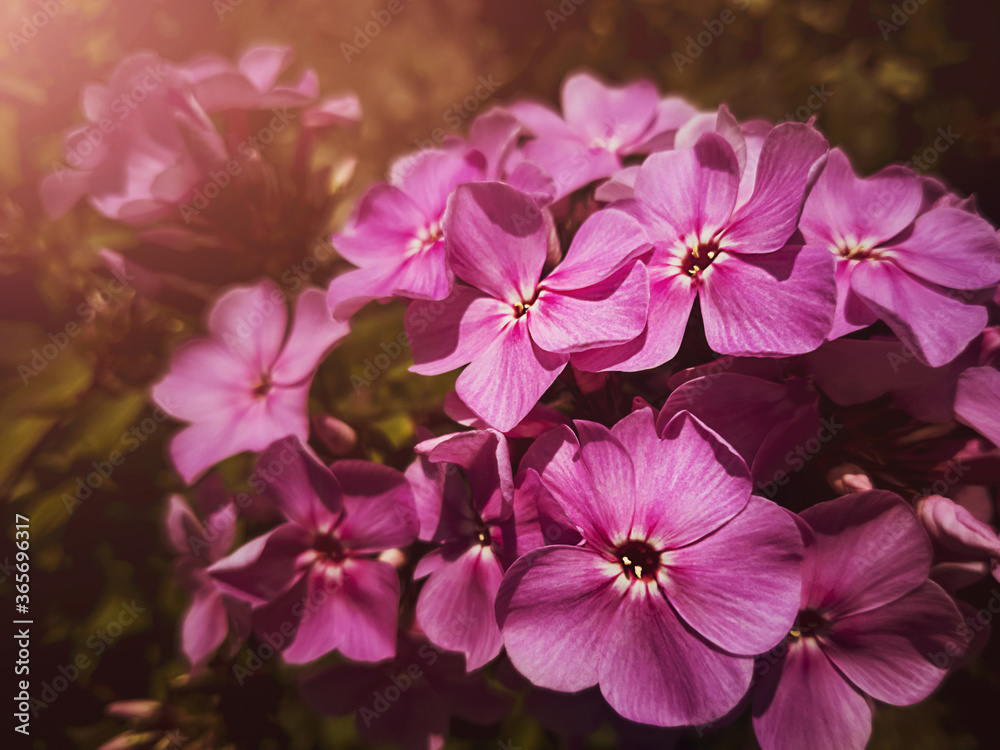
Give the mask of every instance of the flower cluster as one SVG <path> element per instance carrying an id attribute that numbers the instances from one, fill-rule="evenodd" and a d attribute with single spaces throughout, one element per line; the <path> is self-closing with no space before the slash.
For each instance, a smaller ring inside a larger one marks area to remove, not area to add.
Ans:
<path id="1" fill-rule="evenodd" d="M 194 594 L 181 639 L 194 673 L 203 671 L 230 634 L 224 661 L 252 636 L 296 666 L 328 657 L 300 673 L 301 694 L 317 711 L 355 715 L 362 736 L 417 747 L 439 747 L 453 716 L 484 725 L 500 720 L 517 690 L 542 723 L 573 734 L 558 714 L 572 711 L 661 728 L 723 726 L 747 708 L 763 750 L 861 750 L 869 740 L 875 701 L 904 706 L 921 701 L 979 649 L 957 591 L 1000 570 L 1000 540 L 991 524 L 1000 450 L 999 238 L 975 205 L 938 181 L 897 165 L 863 178 L 811 122 L 740 121 L 724 106 L 706 113 L 643 82 L 617 87 L 580 72 L 563 83 L 561 111 L 530 101 L 493 109 L 475 119 L 468 135 L 404 157 L 362 196 L 331 244 L 354 267 L 289 302 L 271 278 L 228 289 L 210 304 L 206 335 L 182 344 L 151 396 L 166 412 L 187 424 L 169 445 L 173 464 L 187 484 L 201 480 L 201 522 L 179 496 L 171 499 L 167 524 L 180 575 Z M 288 59 L 282 50 L 257 47 L 234 64 L 213 58 L 167 68 L 138 111 L 72 173 L 51 178 L 42 192 L 55 210 L 83 195 L 104 215 L 133 225 L 160 219 L 188 199 L 201 178 L 224 162 L 227 145 L 210 116 L 313 102 L 316 79 L 277 83 Z M 403 300 L 413 374 L 431 377 L 462 369 L 443 407 L 454 426 L 421 433 L 408 459 L 396 462 L 354 443 L 331 448 L 329 415 L 309 413 L 311 380 L 370 301 Z M 251 484 L 262 512 L 248 522 L 211 467 L 244 451 L 259 454 Z M 85 99 L 88 118 L 96 123 L 153 60 L 137 56 Z M 340 99 L 302 115 L 319 124 L 355 117 Z M 269 519 L 281 522 L 234 549 L 236 526 L 258 527 Z M 195 545 L 221 517 L 224 530 Z"/>

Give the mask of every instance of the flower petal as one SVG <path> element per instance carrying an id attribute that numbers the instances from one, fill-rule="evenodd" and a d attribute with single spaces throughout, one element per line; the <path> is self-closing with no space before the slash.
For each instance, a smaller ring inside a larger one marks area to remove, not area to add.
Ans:
<path id="1" fill-rule="evenodd" d="M 465 404 L 489 425 L 502 432 L 512 429 L 524 418 L 563 369 L 569 358 L 567 354 L 555 354 L 544 351 L 531 341 L 526 320 L 522 317 L 516 320 L 483 352 L 465 369 L 456 382 L 456 391 Z"/>
<path id="2" fill-rule="evenodd" d="M 923 700 L 939 685 L 956 659 L 962 655 L 966 645 L 960 636 L 965 626 L 961 615 L 952 599 L 935 583 L 927 581 L 918 588 L 895 601 L 872 610 L 835 620 L 827 638 L 823 639 L 823 648 L 832 663 L 864 692 L 881 701 L 896 705 L 909 705 Z"/>
<path id="3" fill-rule="evenodd" d="M 375 553 L 396 547 L 403 547 L 413 542 L 419 530 L 419 523 L 412 490 L 403 473 L 391 467 L 369 461 L 343 460 L 333 464 L 331 470 L 342 488 L 345 517 L 338 527 L 338 535 L 348 549 L 357 554 Z"/>
<path id="4" fill-rule="evenodd" d="M 927 579 L 932 557 L 931 544 L 913 510 L 899 496 L 887 491 L 873 490 L 847 495 L 811 506 L 800 514 L 814 535 L 806 540 L 802 606 L 828 611 L 839 616 L 868 611 L 891 602 L 917 588 Z"/>
<path id="5" fill-rule="evenodd" d="M 529 196 L 505 184 L 494 182 L 482 182 L 458 186 L 450 200 L 444 228 L 449 261 L 456 276 L 496 298 L 515 305 L 532 299 L 545 261 L 548 232 L 540 209 Z"/>
<path id="6" fill-rule="evenodd" d="M 508 655 L 515 667 L 537 687 L 574 692 L 596 684 L 598 680 L 598 660 L 594 655 L 603 653 L 603 641 L 623 596 L 615 584 L 621 577 L 621 567 L 586 549 L 558 545 L 537 549 L 520 558 L 506 573 L 497 596 L 496 615 Z"/>
<path id="7" fill-rule="evenodd" d="M 601 692 L 613 708 L 627 720 L 662 726 L 699 725 L 721 718 L 734 708 L 749 688 L 753 671 L 753 659 L 726 654 L 707 643 L 687 628 L 653 584 L 637 582 L 630 586 L 607 630 L 599 655 Z"/>
<path id="8" fill-rule="evenodd" d="M 933 367 L 944 365 L 954 359 L 982 330 L 989 320 L 984 306 L 964 303 L 950 294 L 914 277 L 891 262 L 870 261 L 859 264 L 852 272 L 851 288 L 893 331 L 917 356 L 920 360 Z"/>
<path id="9" fill-rule="evenodd" d="M 494 605 L 503 575 L 500 564 L 490 548 L 474 544 L 458 558 L 443 565 L 432 574 L 421 591 L 416 610 L 417 622 L 432 643 L 442 648 L 465 653 L 468 672 L 480 668 L 498 655 L 503 644 L 494 612 Z"/>
<path id="10" fill-rule="evenodd" d="M 606 279 L 587 288 L 570 291 L 551 290 L 545 281 L 536 301 L 527 312 L 528 325 L 533 341 L 540 347 L 548 352 L 567 353 L 631 341 L 637 337 L 645 327 L 649 300 L 648 276 L 644 264 L 634 263 L 631 268 L 623 268 Z"/>
<path id="11" fill-rule="evenodd" d="M 766 136 L 757 161 L 754 191 L 748 202 L 738 209 L 724 235 L 724 247 L 738 253 L 768 253 L 776 251 L 784 245 L 795 231 L 811 181 L 815 179 L 820 161 L 828 152 L 828 142 L 813 126 L 801 123 L 787 122 L 774 127 Z"/>
<path id="12" fill-rule="evenodd" d="M 831 328 L 836 300 L 832 254 L 822 248 L 803 246 L 787 246 L 775 252 L 756 255 L 722 254 L 704 271 L 701 297 L 706 336 L 712 349 L 723 354 L 744 354 L 758 356 L 801 354 L 818 348 Z"/>
<path id="13" fill-rule="evenodd" d="M 762 750 L 864 750 L 871 734 L 872 708 L 863 695 L 840 674 L 813 640 L 805 639 L 791 644 L 785 659 L 776 664 L 757 664 L 766 668 L 754 696 L 753 715 L 754 729 Z"/>
<path id="14" fill-rule="evenodd" d="M 802 540 L 792 517 L 775 503 L 753 496 L 742 512 L 715 532 L 693 544 L 665 554 L 661 588 L 682 619 L 701 635 L 730 653 L 753 656 L 770 649 L 788 635 L 799 610 L 801 586 Z"/>

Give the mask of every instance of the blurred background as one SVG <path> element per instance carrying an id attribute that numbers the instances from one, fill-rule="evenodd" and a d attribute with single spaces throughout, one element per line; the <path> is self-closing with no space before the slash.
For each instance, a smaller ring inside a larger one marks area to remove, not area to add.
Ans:
<path id="1" fill-rule="evenodd" d="M 336 167 L 355 154 L 354 176 L 330 183 L 329 198 L 255 240 L 258 246 L 279 247 L 283 264 L 314 254 L 314 243 L 342 222 L 355 198 L 400 155 L 465 131 L 477 111 L 525 95 L 556 103 L 563 75 L 582 66 L 618 82 L 643 77 L 707 110 L 726 102 L 738 118 L 803 119 L 815 116 L 821 129 L 865 174 L 897 161 L 942 177 L 961 193 L 977 195 L 979 210 L 995 224 L 1000 216 L 1000 117 L 996 77 L 1000 69 L 1000 5 L 993 0 L 861 0 L 399 0 L 401 9 L 372 37 L 362 27 L 389 4 L 381 0 L 3 0 L 0 10 L 0 494 L 5 501 L 4 529 L 10 539 L 15 511 L 31 517 L 34 685 L 53 680 L 82 654 L 88 664 L 33 722 L 30 747 L 96 748 L 124 727 L 103 712 L 110 702 L 127 699 L 180 700 L 191 727 L 220 726 L 217 736 L 239 748 L 359 747 L 351 720 L 319 718 L 303 708 L 280 665 L 267 664 L 268 677 L 243 684 L 185 684 L 175 630 L 187 596 L 173 581 L 161 527 L 167 493 L 183 489 L 165 459 L 165 440 L 177 427 L 157 420 L 147 400 L 148 385 L 163 372 L 172 346 L 199 330 L 201 307 L 214 284 L 273 273 L 268 254 L 240 247 L 239 263 L 154 247 L 82 204 L 57 222 L 47 219 L 39 204 L 38 183 L 62 158 L 63 132 L 83 121 L 79 95 L 86 82 L 106 80 L 124 55 L 147 48 L 174 62 L 212 51 L 232 59 L 253 42 L 282 43 L 295 48 L 297 65 L 316 68 L 324 95 L 354 90 L 365 114 L 359 128 L 327 138 L 316 157 Z M 313 410 L 337 415 L 357 433 L 357 454 L 403 466 L 417 426 L 433 419 L 452 380 L 407 377 L 405 357 L 360 392 L 347 379 L 402 328 L 400 306 L 367 310 L 321 372 L 313 391 Z M 970 750 L 995 747 L 995 708 L 1000 695 L 995 642 L 984 656 L 918 710 L 879 709 L 873 748 Z M 181 302 L 147 299 L 131 288 L 103 295 L 110 277 L 97 252 L 103 247 L 196 281 Z M 554 747 L 553 739 L 517 710 L 498 731 L 458 730 L 450 747 Z M 83 498 L 76 482 L 123 443 L 128 433 L 138 442 L 122 466 Z M 83 331 L 26 382 L 17 370 L 71 321 Z M 697 747 L 755 748 L 748 721 L 690 743 Z M 4 542 L 0 590 L 13 594 L 9 565 L 14 545 Z M 336 260 L 310 275 L 320 284 L 336 272 Z M 239 458 L 223 467 L 233 477 L 248 476 Z M 127 625 L 109 629 L 129 606 L 137 612 Z M 597 734 L 593 747 L 613 747 L 613 736 Z M 95 312 L 80 320 L 81 303 Z"/>

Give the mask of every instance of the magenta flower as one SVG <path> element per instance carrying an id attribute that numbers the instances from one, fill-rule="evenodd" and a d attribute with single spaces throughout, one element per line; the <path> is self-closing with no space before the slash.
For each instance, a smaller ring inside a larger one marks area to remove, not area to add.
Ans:
<path id="1" fill-rule="evenodd" d="M 845 496 L 813 506 L 802 513 L 800 527 L 806 542 L 799 616 L 786 646 L 760 658 L 753 710 L 755 732 L 763 750 L 863 750 L 871 733 L 871 698 L 895 705 L 908 705 L 924 699 L 937 687 L 964 646 L 959 637 L 962 619 L 952 599 L 928 578 L 932 548 L 913 510 L 895 494 L 876 490 Z"/>
<path id="2" fill-rule="evenodd" d="M 633 260 L 649 246 L 643 229 L 633 217 L 617 209 L 602 210 L 582 224 L 563 262 L 542 280 L 550 228 L 544 214 L 529 196 L 507 185 L 493 182 L 459 186 L 450 204 L 445 230 L 450 263 L 457 277 L 467 284 L 456 284 L 451 297 L 440 303 L 416 301 L 409 306 L 405 323 L 416 363 L 409 369 L 424 375 L 440 374 L 469 364 L 457 380 L 456 391 L 463 402 L 489 425 L 505 433 L 519 423 L 568 363 L 571 352 L 631 340 L 643 329 L 648 301 L 648 283 L 644 267 Z"/>
<path id="3" fill-rule="evenodd" d="M 339 254 L 358 267 L 333 279 L 328 290 L 328 303 L 336 318 L 347 319 L 371 300 L 395 297 L 437 300 L 447 297 L 453 285 L 453 275 L 446 260 L 443 221 L 448 198 L 459 184 L 484 179 L 486 164 L 482 154 L 465 146 L 458 145 L 438 150 L 429 149 L 399 160 L 393 167 L 390 182 L 376 184 L 363 195 L 343 230 L 331 239 Z"/>
<path id="4" fill-rule="evenodd" d="M 102 215 L 129 224 L 144 224 L 169 216 L 205 178 L 207 172 L 228 160 L 224 141 L 194 95 L 193 86 L 176 66 L 170 65 L 153 53 L 138 53 L 125 58 L 112 75 L 107 86 L 91 84 L 83 92 L 83 109 L 89 124 L 70 131 L 65 140 L 65 165 L 57 165 L 55 172 L 44 179 L 39 190 L 44 206 L 51 217 L 61 216 L 83 197 Z"/>
<path id="5" fill-rule="evenodd" d="M 540 165 L 556 183 L 558 199 L 595 180 L 610 176 L 622 167 L 622 158 L 631 154 L 671 146 L 673 133 L 697 111 L 690 105 L 677 97 L 660 100 L 654 85 L 646 80 L 622 86 L 609 86 L 588 73 L 580 72 L 564 79 L 561 93 L 562 117 L 546 105 L 523 101 L 512 104 L 507 108 L 535 138 L 524 146 L 524 157 Z"/>
<path id="6" fill-rule="evenodd" d="M 197 496 L 206 515 L 204 525 L 179 495 L 170 495 L 166 523 L 167 539 L 178 556 L 174 562 L 174 573 L 193 597 L 183 618 L 180 637 L 181 647 L 190 664 L 192 676 L 200 675 L 211 657 L 222 644 L 230 630 L 230 622 L 241 641 L 250 632 L 250 608 L 243 602 L 220 591 L 215 581 L 207 572 L 207 568 L 229 552 L 235 538 L 237 509 L 219 479 L 213 476 L 198 487 Z"/>
<path id="7" fill-rule="evenodd" d="M 234 288 L 219 297 L 208 314 L 209 336 L 185 342 L 174 353 L 168 373 L 152 389 L 153 400 L 171 416 L 192 423 L 172 438 L 169 451 L 178 472 L 190 484 L 213 464 L 244 451 L 261 451 L 277 439 L 291 434 L 305 441 L 309 435 L 308 394 L 314 372 L 330 349 L 349 333 L 349 325 L 331 320 L 321 290 L 306 289 L 296 301 L 295 319 L 289 330 L 285 294 L 268 278 L 253 286 Z"/>
<path id="8" fill-rule="evenodd" d="M 583 546 L 551 545 L 525 554 L 506 572 L 495 607 L 508 655 L 516 668 L 538 687 L 574 692 L 596 684 L 612 707 L 627 719 L 662 726 L 706 723 L 729 713 L 749 689 L 754 656 L 780 642 L 794 622 L 800 587 L 801 540 L 791 516 L 769 501 L 751 495 L 751 482 L 744 462 L 729 447 L 689 413 L 678 414 L 658 437 L 651 409 L 635 411 L 610 430 L 590 422 L 576 421 L 579 440 L 567 426 L 539 438 L 522 461 L 522 472 L 531 468 L 583 537 Z"/>
<path id="9" fill-rule="evenodd" d="M 269 447 L 261 456 L 257 469 L 268 477 L 265 494 L 274 500 L 288 521 L 272 531 L 245 544 L 228 557 L 214 564 L 209 571 L 226 591 L 254 605 L 254 626 L 262 636 L 280 633 L 286 641 L 283 657 L 288 664 L 312 661 L 335 649 L 351 660 L 376 661 L 394 656 L 399 599 L 399 580 L 395 567 L 373 557 L 382 551 L 411 544 L 418 530 L 412 492 L 402 473 L 384 465 L 352 460 L 339 461 L 327 469 L 304 444 L 295 449 L 283 440 Z"/>
<path id="10" fill-rule="evenodd" d="M 831 327 L 835 298 L 833 263 L 824 248 L 788 243 L 794 233 L 802 203 L 827 148 L 826 140 L 810 126 L 787 122 L 770 130 L 762 143 L 757 163 L 747 161 L 746 152 L 737 153 L 731 142 L 716 132 L 704 132 L 691 149 L 655 153 L 648 157 L 635 177 L 636 210 L 656 248 L 647 263 L 650 273 L 650 303 L 648 324 L 641 336 L 625 345 L 574 356 L 574 365 L 587 370 L 613 369 L 635 371 L 656 367 L 672 358 L 679 348 L 695 300 L 699 299 L 708 343 L 714 351 L 725 354 L 774 355 L 803 353 L 818 347 Z M 750 168 L 757 170 L 752 195 L 740 195 L 741 181 Z M 738 129 L 728 136 L 742 142 Z"/>
<path id="11" fill-rule="evenodd" d="M 315 101 L 319 92 L 318 78 L 314 70 L 308 68 L 294 83 L 279 83 L 279 78 L 292 62 L 295 52 L 288 46 L 260 45 L 248 49 L 235 65 L 227 59 L 217 55 L 204 55 L 192 60 L 179 68 L 192 83 L 197 100 L 207 112 L 220 112 L 234 110 L 246 111 L 305 106 Z"/>
<path id="12" fill-rule="evenodd" d="M 800 228 L 808 244 L 825 247 L 837 258 L 837 309 L 831 339 L 883 320 L 922 361 L 933 367 L 942 366 L 957 356 L 987 324 L 986 300 L 973 293 L 1000 282 L 1000 241 L 987 221 L 957 206 L 938 203 L 926 212 L 922 179 L 904 167 L 892 166 L 867 179 L 856 177 L 846 156 L 835 148 L 803 211 Z"/>
<path id="13" fill-rule="evenodd" d="M 492 430 L 459 433 L 424 441 L 415 448 L 421 458 L 408 469 L 420 522 L 420 538 L 440 545 L 420 560 L 413 578 L 429 577 L 420 594 L 416 609 L 417 623 L 434 645 L 465 654 L 468 671 L 475 670 L 498 656 L 503 642 L 494 615 L 495 598 L 505 569 L 521 554 L 543 544 L 533 497 L 524 493 L 515 493 L 506 438 Z M 456 468 L 460 466 L 468 480 L 467 487 Z"/>

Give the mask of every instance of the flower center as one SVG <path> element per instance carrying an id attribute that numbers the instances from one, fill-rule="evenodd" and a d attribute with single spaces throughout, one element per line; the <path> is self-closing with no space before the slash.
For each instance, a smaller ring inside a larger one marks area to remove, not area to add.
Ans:
<path id="1" fill-rule="evenodd" d="M 320 535 L 315 538 L 313 545 L 313 549 L 322 557 L 332 561 L 341 561 L 347 557 L 344 547 L 338 539 L 331 535 Z"/>
<path id="2" fill-rule="evenodd" d="M 789 634 L 790 640 L 796 640 L 802 638 L 817 637 L 825 634 L 828 630 L 830 622 L 826 616 L 814 609 L 807 609 L 799 612 L 796 622 Z"/>
<path id="3" fill-rule="evenodd" d="M 615 553 L 627 578 L 640 580 L 654 580 L 660 565 L 660 553 L 644 541 L 630 540 L 619 547 Z"/>
<path id="4" fill-rule="evenodd" d="M 859 240 L 854 237 L 840 237 L 835 245 L 830 248 L 835 255 L 849 260 L 878 260 L 882 254 L 874 241 L 869 240 L 865 241 Z"/>
<path id="5" fill-rule="evenodd" d="M 484 547 L 490 547 L 492 544 L 492 538 L 488 526 L 484 523 L 480 522 L 477 526 L 476 531 L 479 544 Z"/>
<path id="6" fill-rule="evenodd" d="M 255 397 L 260 398 L 266 397 L 273 387 L 273 383 L 268 375 L 261 375 L 261 382 L 254 388 L 252 392 Z"/>
<path id="7" fill-rule="evenodd" d="M 712 240 L 708 242 L 700 242 L 689 248 L 688 252 L 682 261 L 681 266 L 682 271 L 691 277 L 697 277 L 716 259 L 720 252 L 719 245 L 717 240 Z"/>
<path id="8" fill-rule="evenodd" d="M 443 231 L 440 221 L 433 221 L 428 225 L 419 229 L 416 234 L 408 243 L 408 251 L 413 254 L 425 251 L 431 247 L 443 237 Z"/>

